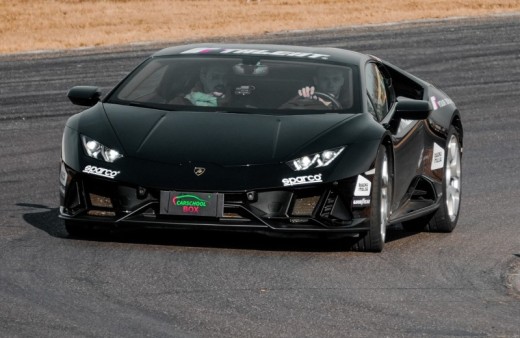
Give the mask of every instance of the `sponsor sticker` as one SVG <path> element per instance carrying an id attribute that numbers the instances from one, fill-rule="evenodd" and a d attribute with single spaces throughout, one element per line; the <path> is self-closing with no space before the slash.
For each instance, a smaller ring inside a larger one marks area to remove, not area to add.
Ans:
<path id="1" fill-rule="evenodd" d="M 352 203 L 354 207 L 363 207 L 369 205 L 371 201 L 370 198 L 362 197 L 360 198 L 354 198 Z"/>
<path id="2" fill-rule="evenodd" d="M 206 54 L 211 53 L 216 54 L 226 54 L 249 55 L 256 55 L 279 56 L 284 56 L 304 58 L 326 60 L 331 56 L 326 54 L 311 53 L 307 52 L 298 52 L 278 50 L 254 49 L 244 49 L 222 48 L 198 47 L 181 52 L 181 54 Z"/>
<path id="3" fill-rule="evenodd" d="M 251 85 L 241 85 L 243 86 L 236 87 L 235 90 L 235 95 L 240 95 L 242 96 L 251 95 L 256 88 L 255 86 Z"/>
<path id="4" fill-rule="evenodd" d="M 367 197 L 365 196 L 370 196 L 371 185 L 371 181 L 367 179 L 363 176 L 362 175 L 358 175 L 358 176 L 354 193 L 354 196 L 358 196 L 356 197 L 362 196 Z"/>
<path id="5" fill-rule="evenodd" d="M 201 198 L 195 195 L 188 194 L 184 195 L 180 195 L 172 197 L 172 202 L 173 206 L 180 207 L 183 213 L 188 214 L 199 214 L 201 210 L 208 206 L 208 201 Z"/>
<path id="6" fill-rule="evenodd" d="M 284 186 L 290 186 L 306 184 L 323 182 L 322 179 L 322 175 L 321 173 L 319 174 L 302 176 L 286 178 L 282 179 L 282 182 Z"/>
<path id="7" fill-rule="evenodd" d="M 113 179 L 118 175 L 120 174 L 120 171 L 116 171 L 109 169 L 104 168 L 90 165 L 88 165 L 83 169 L 83 173 L 85 173 L 99 176 L 107 178 Z"/>
<path id="8" fill-rule="evenodd" d="M 432 96 L 431 98 L 430 96 L 430 101 L 434 110 L 453 104 L 453 101 L 449 98 L 445 98 L 441 100 L 438 100 L 438 98 L 434 96 Z"/>
<path id="9" fill-rule="evenodd" d="M 193 216 L 218 217 L 222 214 L 223 206 L 223 195 L 216 193 L 203 193 L 187 192 L 165 191 L 161 191 L 160 201 L 161 205 L 160 214 Z"/>
<path id="10" fill-rule="evenodd" d="M 430 97 L 431 105 L 432 103 L 433 110 L 437 110 L 439 107 L 437 103 L 437 98 L 435 96 L 431 96 L 433 97 Z"/>
<path id="11" fill-rule="evenodd" d="M 439 145 L 436 143 L 434 143 L 432 160 L 431 165 L 431 170 L 434 170 L 439 169 L 444 167 L 444 158 L 445 152 L 444 148 Z"/>

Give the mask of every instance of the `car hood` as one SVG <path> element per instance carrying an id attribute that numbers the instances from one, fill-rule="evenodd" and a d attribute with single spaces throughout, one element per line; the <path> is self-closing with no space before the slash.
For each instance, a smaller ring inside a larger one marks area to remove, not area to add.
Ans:
<path id="1" fill-rule="evenodd" d="M 127 156 L 166 163 L 176 163 L 205 162 L 228 166 L 279 163 L 298 156 L 317 140 L 323 137 L 356 115 L 330 113 L 326 114 L 296 115 L 279 116 L 241 113 L 174 111 L 165 111 L 140 107 L 124 106 L 104 103 L 103 106 L 109 121 Z M 315 149 L 318 151 L 341 145 L 341 143 L 327 145 L 320 143 L 323 149 Z"/>

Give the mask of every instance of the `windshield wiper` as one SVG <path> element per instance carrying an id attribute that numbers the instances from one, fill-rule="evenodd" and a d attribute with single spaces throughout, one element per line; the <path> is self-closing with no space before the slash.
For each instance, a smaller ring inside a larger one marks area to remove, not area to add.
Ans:
<path id="1" fill-rule="evenodd" d="M 148 104 L 146 104 L 142 102 L 134 101 L 130 101 L 132 102 L 128 102 L 128 105 L 132 106 L 141 107 L 150 108 L 154 108 Z"/>
<path id="2" fill-rule="evenodd" d="M 179 109 L 173 109 L 171 105 L 167 104 L 155 103 L 148 103 L 137 101 L 131 101 L 127 103 L 129 106 L 133 106 L 138 107 L 155 109 L 172 111 L 176 111 Z"/>

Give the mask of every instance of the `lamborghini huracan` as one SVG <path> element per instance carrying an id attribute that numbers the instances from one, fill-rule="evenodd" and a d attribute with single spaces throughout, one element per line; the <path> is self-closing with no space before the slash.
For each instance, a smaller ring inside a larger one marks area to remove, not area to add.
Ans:
<path id="1" fill-rule="evenodd" d="M 302 235 L 319 236 L 324 235 L 349 237 L 352 250 L 380 252 L 383 248 L 388 226 L 400 224 L 405 230 L 451 232 L 457 224 L 461 203 L 461 162 L 463 146 L 463 130 L 460 113 L 452 100 L 433 85 L 377 57 L 343 49 L 251 44 L 192 44 L 163 49 L 150 56 L 105 95 L 95 86 L 79 86 L 69 89 L 68 96 L 72 103 L 90 108 L 68 118 L 63 135 L 59 180 L 60 214 L 70 235 L 79 236 L 101 229 L 123 229 L 127 227 L 154 227 L 197 230 L 246 231 L 293 236 Z"/>

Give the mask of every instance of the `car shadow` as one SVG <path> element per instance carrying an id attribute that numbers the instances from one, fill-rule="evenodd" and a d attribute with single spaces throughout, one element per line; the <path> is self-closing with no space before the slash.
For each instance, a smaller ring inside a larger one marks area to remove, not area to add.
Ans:
<path id="1" fill-rule="evenodd" d="M 274 236 L 258 233 L 249 233 L 225 231 L 200 231 L 148 228 L 119 229 L 108 231 L 95 231 L 87 236 L 78 237 L 70 236 L 65 229 L 63 221 L 58 218 L 58 208 L 52 208 L 42 205 L 22 203 L 17 203 L 18 206 L 30 207 L 39 211 L 23 214 L 23 219 L 29 224 L 53 237 L 70 240 L 77 240 L 101 242 L 108 242 L 189 247 L 200 247 L 276 251 L 328 252 L 348 251 L 354 241 L 348 238 L 312 237 L 290 237 Z M 388 228 L 386 243 L 412 235 L 414 234 L 393 228 Z"/>

